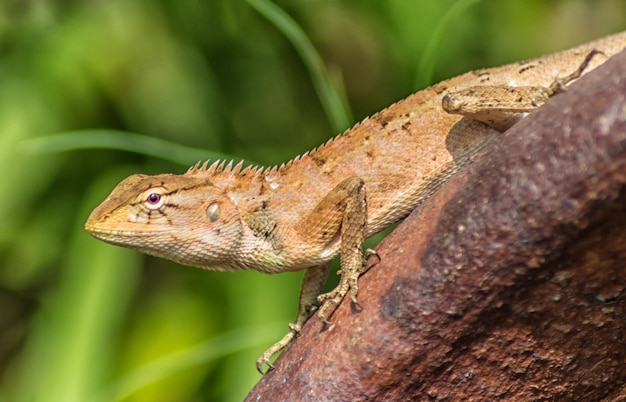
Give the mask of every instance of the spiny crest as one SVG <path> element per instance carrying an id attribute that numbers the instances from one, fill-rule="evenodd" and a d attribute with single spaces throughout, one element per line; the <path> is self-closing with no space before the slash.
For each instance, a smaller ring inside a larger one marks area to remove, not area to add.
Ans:
<path id="1" fill-rule="evenodd" d="M 200 174 L 205 175 L 228 174 L 241 177 L 245 176 L 268 175 L 272 175 L 281 170 L 288 168 L 314 153 L 323 152 L 324 148 L 345 134 L 345 132 L 331 138 L 321 145 L 313 149 L 295 157 L 288 162 L 277 165 L 265 167 L 256 165 L 249 165 L 243 168 L 243 160 L 233 166 L 234 161 L 216 160 L 210 164 L 209 160 L 204 162 L 200 161 L 186 171 L 185 175 L 195 175 Z M 365 118 L 362 122 L 356 125 L 355 127 L 369 119 Z"/>
<path id="2" fill-rule="evenodd" d="M 325 147 L 332 143 L 336 140 L 344 135 L 344 133 L 335 136 L 329 139 L 324 143 L 311 150 L 307 151 L 302 154 L 295 157 L 286 163 L 281 164 L 279 169 L 287 168 L 307 157 L 318 152 L 322 152 Z M 273 171 L 277 169 L 272 168 Z"/>
<path id="3" fill-rule="evenodd" d="M 208 160 L 204 162 L 204 163 L 200 161 L 186 171 L 185 175 L 208 174 L 213 174 L 226 173 L 230 172 L 237 173 L 240 171 L 243 164 L 242 160 L 233 167 L 233 161 L 219 160 L 215 161 L 209 165 L 210 161 Z"/>
<path id="4" fill-rule="evenodd" d="M 272 166 L 268 167 L 253 167 L 257 172 L 266 175 L 270 175 L 275 173 L 278 171 L 288 168 L 306 158 L 311 156 L 316 153 L 320 152 L 324 152 L 324 149 L 335 141 L 343 136 L 347 132 L 355 128 L 358 124 L 351 129 L 347 130 L 343 133 L 337 135 L 329 139 L 324 143 L 318 146 L 313 149 L 296 156 L 287 162 Z M 365 122 L 368 118 L 364 119 Z"/>
<path id="5" fill-rule="evenodd" d="M 266 168 L 254 165 L 249 165 L 243 168 L 243 160 L 233 165 L 235 161 L 217 160 L 212 163 L 208 160 L 204 162 L 199 161 L 185 172 L 185 175 L 189 176 L 196 175 L 204 175 L 209 176 L 221 174 L 240 177 L 257 175 L 257 174 L 265 172 Z"/>
<path id="6" fill-rule="evenodd" d="M 288 167 L 296 163 L 308 155 L 310 151 L 306 151 L 306 152 L 293 158 L 289 161 L 287 163 L 283 163 L 280 165 L 280 169 L 285 169 L 283 168 Z"/>

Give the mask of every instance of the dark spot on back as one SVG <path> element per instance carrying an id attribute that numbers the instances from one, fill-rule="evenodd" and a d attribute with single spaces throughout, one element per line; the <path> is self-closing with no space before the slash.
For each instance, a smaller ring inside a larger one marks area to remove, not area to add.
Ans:
<path id="1" fill-rule="evenodd" d="M 319 154 L 321 153 L 316 152 L 316 153 L 310 155 L 311 158 L 314 163 L 319 167 L 323 166 L 326 162 L 326 158 L 325 158 Z"/>
<path id="2" fill-rule="evenodd" d="M 521 74 L 536 67 L 536 65 L 530 64 L 525 66 L 524 66 L 518 70 L 518 73 Z"/>

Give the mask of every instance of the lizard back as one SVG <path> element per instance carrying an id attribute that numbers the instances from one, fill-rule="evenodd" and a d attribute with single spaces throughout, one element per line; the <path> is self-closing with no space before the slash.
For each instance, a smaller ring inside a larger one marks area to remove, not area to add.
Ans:
<path id="1" fill-rule="evenodd" d="M 592 49 L 599 49 L 609 57 L 626 47 L 626 33 L 620 33 L 569 50 L 506 66 L 467 73 L 418 92 L 376 114 L 317 148 L 282 165 L 267 168 L 234 166 L 218 161 L 211 165 L 195 166 L 182 175 L 144 176 L 123 181 L 87 220 L 86 229 L 99 239 L 191 265 L 215 269 L 251 269 L 267 272 L 298 270 L 327 262 L 339 253 L 339 235 L 324 245 L 313 246 L 302 229 L 302 222 L 329 193 L 345 179 L 356 176 L 364 181 L 367 204 L 367 216 L 364 234 L 367 238 L 405 216 L 498 134 L 497 130 L 474 120 L 446 113 L 441 106 L 442 97 L 446 92 L 478 86 L 548 86 L 556 78 L 571 74 Z M 169 197 L 169 212 L 157 214 L 145 200 L 152 195 L 150 186 L 158 186 L 160 196 Z M 229 216 L 228 225 L 214 228 L 201 220 L 212 216 L 219 199 L 218 215 Z M 598 58 L 592 62 L 587 72 L 603 61 Z M 154 240 L 159 226 L 163 234 L 160 240 Z M 188 228 L 191 222 L 199 227 L 195 231 Z M 197 203 L 195 214 L 191 199 Z"/>

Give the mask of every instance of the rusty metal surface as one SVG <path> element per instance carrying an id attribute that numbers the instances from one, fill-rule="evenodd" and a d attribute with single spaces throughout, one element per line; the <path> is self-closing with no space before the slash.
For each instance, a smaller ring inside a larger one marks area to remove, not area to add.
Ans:
<path id="1" fill-rule="evenodd" d="M 317 319 L 309 320 L 298 339 L 279 357 L 275 370 L 265 375 L 248 396 L 248 401 L 469 400 L 621 400 L 626 377 L 626 53 L 622 52 L 582 79 L 500 137 L 420 207 L 384 241 L 378 251 L 382 260 L 361 278 L 359 291 L 360 311 L 345 300 L 331 319 L 333 325 L 325 329 Z"/>

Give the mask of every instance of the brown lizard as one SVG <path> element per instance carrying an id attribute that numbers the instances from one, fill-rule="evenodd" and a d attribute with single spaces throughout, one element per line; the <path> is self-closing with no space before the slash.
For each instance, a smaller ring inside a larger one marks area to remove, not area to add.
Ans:
<path id="1" fill-rule="evenodd" d="M 321 146 L 280 166 L 268 167 L 245 167 L 221 161 L 194 166 L 182 175 L 164 174 L 152 176 L 137 174 L 124 179 L 91 214 L 85 226 L 86 230 L 98 239 L 184 264 L 216 270 L 248 269 L 268 273 L 305 270 L 300 296 L 298 315 L 289 332 L 256 361 L 260 372 L 265 363 L 271 368 L 270 358 L 285 347 L 297 334 L 319 303 L 318 317 L 324 322 L 347 293 L 357 303 L 357 279 L 365 268 L 362 246 L 364 240 L 404 217 L 443 183 L 473 155 L 511 123 L 510 118 L 538 107 L 566 84 L 602 62 L 601 58 L 591 59 L 594 48 L 609 57 L 626 47 L 626 31 L 568 50 L 524 62 L 463 74 L 416 93 L 365 120 Z M 330 261 L 339 254 L 341 278 L 337 287 L 329 293 L 320 294 L 328 273 Z M 523 95 L 502 100 L 498 99 L 503 90 Z M 454 113 L 467 114 L 470 118 L 448 113 L 442 108 L 442 98 L 447 94 L 444 106 Z M 478 99 L 493 99 L 487 106 L 475 108 Z M 524 94 L 546 93 L 543 98 Z"/>

